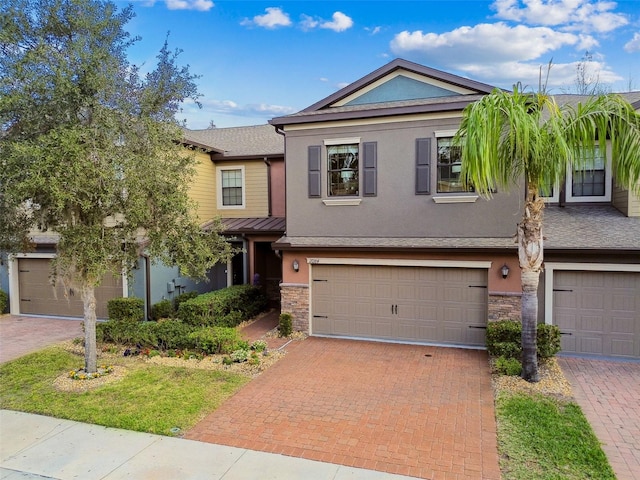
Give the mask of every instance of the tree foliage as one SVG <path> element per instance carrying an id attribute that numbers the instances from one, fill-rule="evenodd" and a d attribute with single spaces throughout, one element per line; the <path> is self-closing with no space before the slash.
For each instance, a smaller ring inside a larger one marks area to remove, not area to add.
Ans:
<path id="1" fill-rule="evenodd" d="M 518 226 L 518 249 L 522 280 L 522 315 L 523 377 L 530 381 L 538 381 L 536 353 L 537 290 L 540 273 L 543 267 L 543 238 L 542 234 L 544 199 L 541 194 L 560 184 L 571 169 L 591 169 L 598 150 L 611 158 L 612 173 L 619 185 L 625 188 L 633 188 L 640 195 L 640 117 L 628 103 L 618 95 L 610 94 L 590 97 L 584 102 L 560 106 L 544 91 L 528 94 L 517 84 L 512 92 L 496 90 L 464 110 L 460 128 L 453 141 L 462 147 L 462 176 L 467 184 L 471 184 L 479 194 L 490 198 L 496 188 L 508 189 L 525 181 L 526 197 L 522 220 Z"/>
<path id="2" fill-rule="evenodd" d="M 220 224 L 205 232 L 201 230 L 187 193 L 194 171 L 194 160 L 178 142 L 182 136 L 181 125 L 175 118 L 184 99 L 198 100 L 195 77 L 177 63 L 180 51 L 171 51 L 166 40 L 157 57 L 157 66 L 145 75 L 127 60 L 126 50 L 140 39 L 129 36 L 124 27 L 134 17 L 131 5 L 119 11 L 112 2 L 97 0 L 4 0 L 0 8 L 0 248 L 6 251 L 23 251 L 29 245 L 31 229 L 54 232 L 58 237 L 55 276 L 82 292 L 85 309 L 85 327 L 95 324 L 94 290 L 105 273 L 131 270 L 143 248 L 168 264 L 180 264 L 183 274 L 201 278 L 214 263 L 228 259 L 233 250 L 219 234 Z"/>

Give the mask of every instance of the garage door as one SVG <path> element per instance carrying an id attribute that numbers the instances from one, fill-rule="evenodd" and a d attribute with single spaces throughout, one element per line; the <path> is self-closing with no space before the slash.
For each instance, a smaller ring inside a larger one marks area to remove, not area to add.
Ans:
<path id="1" fill-rule="evenodd" d="M 487 269 L 407 267 L 328 265 L 314 265 L 312 269 L 312 308 L 311 331 L 312 335 L 325 335 L 400 341 L 411 341 L 474 346 L 484 346 L 487 320 Z"/>
<path id="2" fill-rule="evenodd" d="M 20 313 L 59 316 L 83 317 L 83 304 L 79 293 L 69 289 L 66 296 L 64 287 L 58 283 L 55 288 L 49 283 L 50 271 L 50 259 L 23 258 L 18 260 L 20 307 Z M 122 296 L 122 278 L 106 275 L 101 284 L 96 290 L 96 313 L 98 318 L 107 318 L 107 300 Z"/>
<path id="3" fill-rule="evenodd" d="M 554 275 L 554 288 L 553 299 L 554 321 L 559 327 L 562 334 L 562 350 L 566 352 L 628 357 L 640 357 L 640 273 L 619 272 L 558 271 Z"/>

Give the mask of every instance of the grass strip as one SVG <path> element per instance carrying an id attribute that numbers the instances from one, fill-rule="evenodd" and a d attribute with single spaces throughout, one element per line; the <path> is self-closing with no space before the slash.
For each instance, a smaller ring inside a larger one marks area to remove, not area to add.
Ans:
<path id="1" fill-rule="evenodd" d="M 59 376 L 83 364 L 77 356 L 59 347 L 51 347 L 7 363 L 0 366 L 0 408 L 40 414 L 77 421 L 155 434 L 172 435 L 171 429 L 178 428 L 182 431 L 188 430 L 207 414 L 213 411 L 247 382 L 249 378 L 228 372 L 172 367 L 148 364 L 136 359 L 120 359 L 118 364 L 127 367 L 127 375 L 118 381 L 84 392 L 61 392 L 52 387 L 54 380 Z"/>
<path id="2" fill-rule="evenodd" d="M 496 399 L 496 409 L 501 472 L 504 480 L 544 480 L 559 479 L 576 480 L 593 479 L 604 480 L 616 478 L 591 427 L 577 404 L 558 401 L 552 398 L 539 395 L 516 394 L 501 392 Z"/>

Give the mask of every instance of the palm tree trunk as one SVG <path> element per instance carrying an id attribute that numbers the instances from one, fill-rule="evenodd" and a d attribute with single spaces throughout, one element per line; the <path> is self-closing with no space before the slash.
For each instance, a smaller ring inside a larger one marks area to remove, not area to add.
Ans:
<path id="1" fill-rule="evenodd" d="M 96 308 L 95 289 L 94 285 L 89 285 L 85 284 L 82 288 L 82 295 L 84 314 L 85 346 L 85 372 L 94 374 L 97 370 L 97 354 L 96 331 Z"/>
<path id="2" fill-rule="evenodd" d="M 529 184 L 527 188 L 527 195 L 523 220 L 518 226 L 518 251 L 521 270 L 522 304 L 521 310 L 522 328 L 522 378 L 530 382 L 539 382 L 537 356 L 537 347 L 538 287 L 540 274 L 542 270 L 543 258 L 542 215 L 544 207 L 544 200 L 538 196 L 538 185 Z"/>

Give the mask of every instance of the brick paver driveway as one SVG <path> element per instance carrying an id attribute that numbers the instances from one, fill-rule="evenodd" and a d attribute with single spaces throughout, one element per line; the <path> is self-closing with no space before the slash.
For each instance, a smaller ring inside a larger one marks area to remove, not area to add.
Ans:
<path id="1" fill-rule="evenodd" d="M 618 480 L 640 480 L 640 362 L 609 361 L 569 357 L 559 357 L 559 363 L 565 375 L 572 385 L 575 398 L 594 430 L 613 468 Z"/>
<path id="2" fill-rule="evenodd" d="M 191 439 L 430 479 L 499 479 L 495 416 L 487 354 L 483 351 L 320 338 L 311 337 L 301 342 L 294 342 L 284 358 L 241 390 L 221 407 L 185 435 Z"/>
<path id="3" fill-rule="evenodd" d="M 81 320 L 59 319 L 13 315 L 0 316 L 0 363 L 8 361 L 37 350 L 54 343 L 70 339 L 84 336 L 81 326 Z"/>

